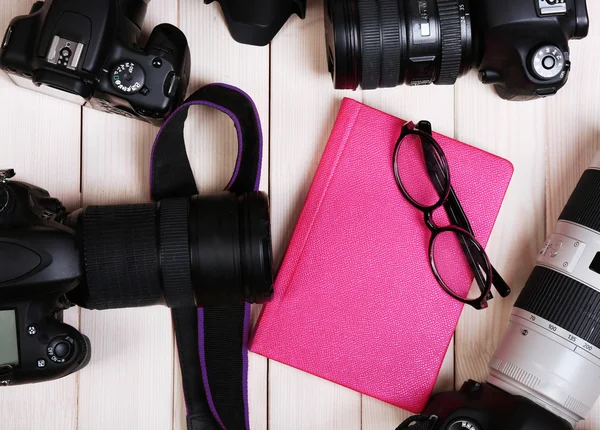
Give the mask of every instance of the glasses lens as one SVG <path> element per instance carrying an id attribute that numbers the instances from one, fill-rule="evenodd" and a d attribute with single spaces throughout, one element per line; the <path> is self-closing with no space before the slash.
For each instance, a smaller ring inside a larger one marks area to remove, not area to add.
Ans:
<path id="1" fill-rule="evenodd" d="M 436 235 L 433 241 L 431 252 L 435 271 L 440 279 L 455 296 L 467 300 L 479 299 L 482 295 L 477 279 L 485 289 L 491 278 L 491 270 L 482 249 L 470 235 L 452 230 L 446 230 Z"/>
<path id="2" fill-rule="evenodd" d="M 408 134 L 399 144 L 396 154 L 395 164 L 397 177 L 406 195 L 417 205 L 425 208 L 436 205 L 444 195 L 448 185 L 448 175 L 444 169 L 443 157 L 429 139 L 416 134 Z"/>

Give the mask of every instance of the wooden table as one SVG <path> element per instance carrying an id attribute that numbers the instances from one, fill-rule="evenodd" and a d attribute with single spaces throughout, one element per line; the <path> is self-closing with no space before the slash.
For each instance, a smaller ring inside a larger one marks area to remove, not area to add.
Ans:
<path id="1" fill-rule="evenodd" d="M 439 378 L 437 391 L 459 387 L 466 378 L 485 380 L 488 361 L 507 323 L 511 307 L 535 263 L 536 254 L 580 176 L 600 146 L 600 79 L 598 58 L 600 2 L 588 1 L 593 26 L 587 40 L 571 42 L 573 66 L 569 83 L 555 98 L 521 103 L 504 102 L 472 73 L 453 87 L 427 87 L 348 92 L 334 91 L 327 69 L 324 43 L 322 0 L 310 0 L 306 20 L 292 18 L 269 47 L 258 48 L 237 44 L 229 35 L 218 6 L 192 0 L 152 0 L 145 24 L 146 30 L 163 21 L 178 25 L 187 35 L 192 51 L 191 91 L 211 82 L 224 82 L 241 87 L 253 97 L 261 114 L 266 146 L 262 185 L 271 198 L 276 263 L 280 263 L 343 97 L 351 97 L 392 114 L 411 120 L 430 119 L 436 130 L 511 160 L 515 167 L 514 177 L 487 249 L 492 260 L 516 292 L 508 300 L 493 300 L 489 309 L 479 313 L 466 306 Z M 65 319 L 92 339 L 93 359 L 83 371 L 58 381 L 0 390 L 0 430 L 125 430 L 184 429 L 184 409 L 179 369 L 168 308 L 155 307 L 97 312 L 71 308 Z M 111 204 L 148 201 L 148 168 L 151 146 L 158 129 L 142 122 L 97 112 L 18 88 L 0 73 L 0 166 L 16 168 L 18 178 L 46 188 L 72 209 L 91 204 Z M 407 414 L 401 410 L 292 368 L 252 354 L 250 361 L 251 422 L 253 430 L 392 430 Z M 202 192 L 222 189 L 230 177 L 237 149 L 234 129 L 227 116 L 197 107 L 187 124 L 186 135 L 189 154 Z M 1 32 L 13 16 L 27 13 L 32 0 L 3 0 L 0 15 Z M 600 405 L 578 429 L 600 429 Z"/>

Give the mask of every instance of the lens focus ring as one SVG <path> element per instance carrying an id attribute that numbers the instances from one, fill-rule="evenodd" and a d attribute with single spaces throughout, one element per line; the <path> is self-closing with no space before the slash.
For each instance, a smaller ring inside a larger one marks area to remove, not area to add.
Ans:
<path id="1" fill-rule="evenodd" d="M 376 0 L 358 0 L 359 21 L 361 44 L 361 66 L 362 70 L 361 87 L 364 89 L 375 89 L 379 87 L 381 72 L 381 39 L 379 17 L 379 6 Z"/>
<path id="2" fill-rule="evenodd" d="M 399 5 L 398 0 L 379 0 L 379 9 L 381 28 L 381 34 L 382 38 L 381 43 L 381 78 L 380 87 L 394 87 L 398 85 L 399 81 L 401 62 L 401 56 L 402 50 L 400 44 L 400 24 Z"/>
<path id="3" fill-rule="evenodd" d="M 462 56 L 461 43 L 461 31 L 460 16 L 458 0 L 438 0 L 438 7 L 440 23 L 440 29 L 442 46 L 441 63 L 439 77 L 434 83 L 438 85 L 453 85 L 456 81 L 459 74 Z"/>

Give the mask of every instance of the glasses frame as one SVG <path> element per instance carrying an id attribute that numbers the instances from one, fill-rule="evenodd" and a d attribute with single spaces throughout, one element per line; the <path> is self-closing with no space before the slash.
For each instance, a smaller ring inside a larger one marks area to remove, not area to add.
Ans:
<path id="1" fill-rule="evenodd" d="M 492 265 L 484 248 L 475 237 L 471 226 L 451 184 L 451 175 L 447 159 L 444 152 L 438 142 L 433 138 L 431 124 L 427 121 L 420 121 L 416 127 L 412 122 L 404 125 L 400 136 L 394 148 L 393 165 L 394 176 L 399 190 L 408 202 L 424 214 L 424 221 L 431 234 L 428 250 L 430 267 L 436 279 L 445 292 L 455 299 L 478 310 L 487 308 L 488 301 L 492 299 L 491 289 L 493 285 L 502 297 L 510 295 L 510 289 Z M 435 240 L 441 233 L 452 232 L 462 239 L 462 248 L 481 293 L 480 297 L 473 299 L 466 299 L 456 294 L 446 283 L 441 276 L 435 262 L 434 253 Z M 436 203 L 428 206 L 422 205 L 412 197 L 405 187 L 401 180 L 398 166 L 398 154 L 404 139 L 411 135 L 417 135 L 420 139 L 429 176 L 440 197 Z M 445 227 L 438 227 L 433 220 L 434 211 L 443 206 L 452 224 Z M 468 240 L 474 249 L 466 241 Z"/>

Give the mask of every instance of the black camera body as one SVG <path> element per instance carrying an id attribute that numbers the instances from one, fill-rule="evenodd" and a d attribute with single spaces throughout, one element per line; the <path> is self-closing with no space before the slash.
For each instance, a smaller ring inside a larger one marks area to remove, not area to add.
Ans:
<path id="1" fill-rule="evenodd" d="M 5 182 L 0 184 L 0 261 L 4 262 L 0 271 L 0 318 L 3 322 L 0 337 L 3 350 L 0 354 L 0 385 L 8 385 L 24 382 L 38 382 L 63 377 L 85 366 L 90 360 L 91 352 L 89 339 L 81 334 L 74 328 L 62 322 L 62 311 L 72 305 L 65 296 L 78 286 L 83 275 L 79 261 L 79 251 L 76 246 L 76 233 L 74 229 L 59 222 L 67 214 L 58 200 L 52 198 L 42 189 L 18 182 L 12 182 L 9 187 Z M 8 172 L 0 172 L 0 182 Z"/>
<path id="2" fill-rule="evenodd" d="M 68 214 L 60 202 L 43 189 L 21 182 L 8 180 L 15 174 L 12 170 L 0 171 L 0 281 L 0 382 L 3 386 L 45 381 L 62 377 L 81 369 L 89 362 L 91 355 L 90 341 L 74 328 L 62 323 L 62 311 L 75 305 L 97 310 L 156 305 L 178 306 L 176 299 L 171 300 L 164 286 L 167 279 L 177 279 L 180 285 L 190 282 L 190 297 L 197 307 L 247 302 L 264 303 L 273 295 L 272 257 L 268 200 L 263 192 L 238 193 L 226 192 L 213 195 L 161 200 L 157 203 L 113 206 L 90 206 Z M 190 261 L 189 281 L 184 279 L 183 261 Z M 181 239 L 184 230 L 189 230 L 189 243 Z"/>
<path id="3" fill-rule="evenodd" d="M 571 66 L 568 40 L 586 38 L 589 26 L 586 0 L 476 0 L 326 0 L 325 27 L 329 71 L 337 89 L 371 89 L 401 85 L 451 85 L 472 69 L 478 69 L 481 82 L 493 85 L 501 98 L 509 100 L 528 100 L 553 95 L 566 84 Z"/>
<path id="4" fill-rule="evenodd" d="M 538 405 L 531 400 L 520 396 L 514 396 L 489 384 L 484 384 L 470 380 L 464 383 L 460 391 L 443 393 L 433 396 L 422 414 L 432 416 L 432 424 L 428 428 L 432 430 L 545 430 L 573 430 L 568 422 Z"/>
<path id="5" fill-rule="evenodd" d="M 477 65 L 480 80 L 487 84 L 493 84 L 500 97 L 511 100 L 525 100 L 553 95 L 566 84 L 571 66 L 568 43 L 570 39 L 582 39 L 588 35 L 589 22 L 585 0 L 536 0 L 503 2 L 494 1 L 472 2 L 473 24 L 480 53 L 475 57 L 481 59 Z"/>
<path id="6" fill-rule="evenodd" d="M 7 29 L 0 52 L 0 66 L 18 85 L 82 104 L 86 104 L 95 109 L 141 119 L 159 125 L 183 100 L 188 86 L 190 71 L 190 53 L 185 35 L 171 24 L 161 24 L 154 28 L 144 48 L 138 45 L 148 0 L 49 0 L 35 2 L 29 15 L 14 18 Z"/>

